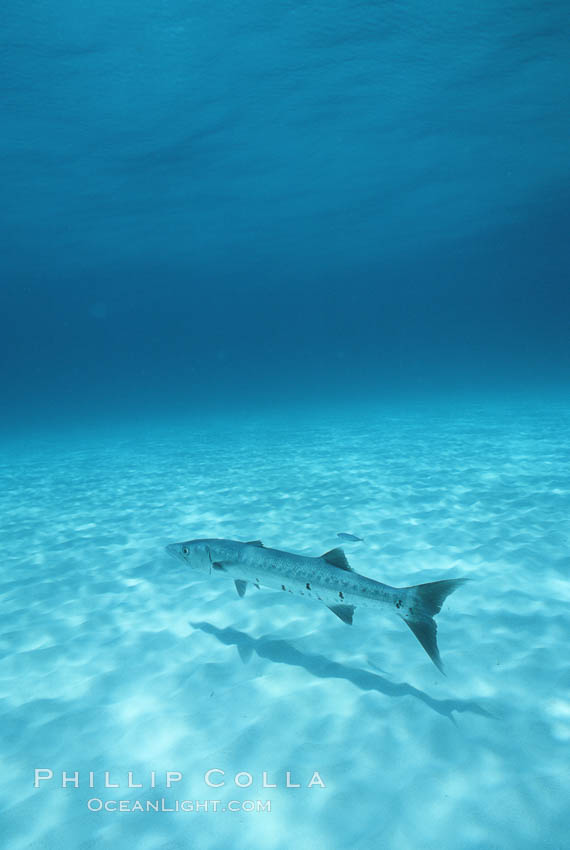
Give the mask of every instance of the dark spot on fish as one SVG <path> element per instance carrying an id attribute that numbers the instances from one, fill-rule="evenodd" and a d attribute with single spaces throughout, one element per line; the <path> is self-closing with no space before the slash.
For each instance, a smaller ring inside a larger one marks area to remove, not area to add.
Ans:
<path id="1" fill-rule="evenodd" d="M 285 591 L 286 589 L 285 585 L 282 584 L 281 587 L 282 591 Z"/>
<path id="2" fill-rule="evenodd" d="M 396 604 L 396 607 L 399 609 L 402 605 L 403 604 L 401 600 L 399 599 Z"/>
<path id="3" fill-rule="evenodd" d="M 312 589 L 310 587 L 310 583 L 307 582 L 306 585 L 306 589 L 308 590 Z"/>
<path id="4" fill-rule="evenodd" d="M 342 600 L 344 600 L 344 596 L 342 592 L 339 592 L 339 598 Z"/>

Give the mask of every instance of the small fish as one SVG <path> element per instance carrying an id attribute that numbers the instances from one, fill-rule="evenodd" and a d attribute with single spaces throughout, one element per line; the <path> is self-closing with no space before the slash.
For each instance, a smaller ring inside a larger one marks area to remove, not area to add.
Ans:
<path id="1" fill-rule="evenodd" d="M 437 627 L 433 617 L 439 612 L 446 597 L 469 579 L 463 578 L 444 580 L 401 588 L 392 587 L 359 574 L 351 568 L 342 549 L 336 548 L 319 557 L 308 557 L 266 547 L 258 540 L 245 543 L 232 540 L 218 539 L 198 539 L 166 546 L 168 553 L 194 570 L 211 576 L 216 575 L 233 579 L 239 596 L 244 597 L 248 583 L 312 598 L 323 603 L 345 623 L 352 624 L 354 611 L 358 607 L 369 607 L 399 616 L 409 627 L 439 670 L 444 673 L 437 644 Z"/>
<path id="2" fill-rule="evenodd" d="M 363 539 L 352 534 L 344 532 L 339 532 L 341 533 L 337 533 L 337 536 L 342 539 L 349 541 L 358 541 L 362 542 L 364 540 Z"/>

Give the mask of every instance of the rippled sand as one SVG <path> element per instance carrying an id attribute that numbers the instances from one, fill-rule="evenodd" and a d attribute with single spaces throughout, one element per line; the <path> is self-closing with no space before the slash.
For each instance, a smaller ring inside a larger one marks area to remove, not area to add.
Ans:
<path id="1" fill-rule="evenodd" d="M 49 850 L 136 847 L 140 850 L 288 848 L 384 848 L 398 850 L 567 848 L 570 717 L 569 519 L 570 515 L 569 410 L 445 409 L 331 415 L 327 422 L 258 420 L 211 426 L 181 425 L 19 441 L 2 446 L 0 508 L 2 525 L 0 698 L 2 716 L 1 833 L 9 850 Z M 230 580 L 198 581 L 162 551 L 165 543 L 202 536 L 263 540 L 266 545 L 315 555 L 342 544 L 355 570 L 395 586 L 464 575 L 474 579 L 449 598 L 438 618 L 439 643 L 448 678 L 442 677 L 401 621 L 358 610 L 352 629 L 312 601 L 251 589 L 240 601 Z M 110 800 L 271 800 L 272 812 L 89 812 L 88 799 Z M 226 787 L 208 789 L 202 775 L 213 767 L 226 771 Z M 60 788 L 63 771 L 80 771 L 80 788 Z M 54 780 L 33 788 L 34 768 L 52 768 Z M 253 786 L 237 790 L 232 777 L 241 770 L 253 774 Z M 165 770 L 183 772 L 183 780 L 169 790 L 163 788 Z M 364 542 L 340 542 L 340 530 L 361 536 Z M 305 786 L 317 770 L 327 788 Z M 103 788 L 104 770 L 120 789 Z M 278 788 L 261 788 L 263 770 Z M 128 770 L 143 789 L 127 788 Z M 302 788 L 285 788 L 286 771 Z M 95 772 L 95 788 L 88 788 L 88 771 Z M 154 769 L 158 788 L 149 788 Z"/>

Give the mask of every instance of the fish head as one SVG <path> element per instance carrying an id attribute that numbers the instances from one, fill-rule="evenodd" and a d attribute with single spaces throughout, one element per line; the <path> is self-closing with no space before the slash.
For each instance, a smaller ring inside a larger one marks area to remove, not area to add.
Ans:
<path id="1" fill-rule="evenodd" d="M 193 540 L 180 543 L 176 543 L 170 544 L 165 547 L 167 552 L 172 556 L 194 570 L 202 572 L 210 573 L 212 564 L 209 548 L 206 541 L 202 540 Z"/>

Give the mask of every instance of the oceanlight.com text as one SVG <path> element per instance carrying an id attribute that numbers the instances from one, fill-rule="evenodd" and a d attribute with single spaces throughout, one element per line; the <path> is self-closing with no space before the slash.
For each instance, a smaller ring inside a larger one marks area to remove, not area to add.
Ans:
<path id="1" fill-rule="evenodd" d="M 138 812 L 178 812 L 191 813 L 212 812 L 216 813 L 237 812 L 244 813 L 271 812 L 271 800 L 232 800 L 225 802 L 218 800 L 175 800 L 169 801 L 164 798 L 152 800 L 104 800 L 95 797 L 87 800 L 87 808 L 92 812 L 125 812 L 129 813 Z"/>

